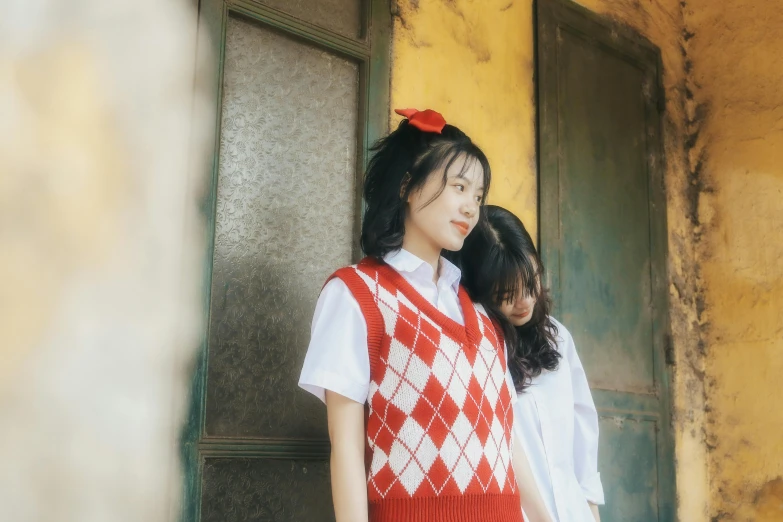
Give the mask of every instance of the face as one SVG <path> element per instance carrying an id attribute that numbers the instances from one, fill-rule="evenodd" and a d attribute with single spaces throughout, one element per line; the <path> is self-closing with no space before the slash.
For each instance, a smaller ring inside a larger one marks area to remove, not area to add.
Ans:
<path id="1" fill-rule="evenodd" d="M 461 249 L 465 239 L 475 226 L 478 221 L 480 206 L 484 196 L 483 170 L 479 162 L 474 160 L 463 157 L 458 157 L 449 168 L 445 187 L 443 187 L 443 170 L 432 172 L 422 187 L 409 195 L 405 224 L 405 235 L 402 247 L 421 257 L 440 254 L 443 249 L 457 251 Z"/>
<path id="2" fill-rule="evenodd" d="M 521 326 L 529 322 L 532 317 L 536 302 L 535 297 L 527 295 L 524 291 L 517 291 L 517 297 L 513 300 L 504 301 L 500 307 L 501 312 L 505 315 L 514 326 Z M 524 287 L 521 280 L 518 283 L 518 288 L 523 289 Z"/>

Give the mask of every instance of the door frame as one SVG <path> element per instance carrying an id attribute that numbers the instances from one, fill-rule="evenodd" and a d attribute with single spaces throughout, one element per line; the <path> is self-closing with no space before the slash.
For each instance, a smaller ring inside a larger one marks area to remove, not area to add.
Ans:
<path id="1" fill-rule="evenodd" d="M 214 120 L 210 138 L 214 148 L 200 157 L 208 177 L 203 184 L 207 188 L 200 207 L 204 220 L 205 245 L 202 264 L 202 309 L 203 325 L 190 388 L 189 407 L 180 441 L 181 458 L 183 470 L 182 503 L 180 519 L 184 522 L 199 522 L 201 518 L 202 482 L 205 457 L 223 456 L 285 459 L 328 460 L 330 452 L 329 440 L 301 440 L 262 438 L 244 439 L 204 438 L 210 312 L 219 158 L 223 73 L 226 25 L 229 16 L 236 15 L 274 29 L 288 36 L 354 61 L 359 67 L 359 107 L 358 116 L 356 182 L 353 253 L 355 258 L 360 256 L 359 237 L 361 223 L 362 181 L 370 145 L 388 133 L 389 117 L 391 14 L 388 0 L 363 0 L 361 36 L 350 38 L 264 5 L 260 0 L 201 0 L 199 4 L 199 29 L 196 54 L 198 64 L 207 66 L 211 72 L 207 88 L 212 105 Z"/>
<path id="2" fill-rule="evenodd" d="M 591 390 L 600 416 L 630 418 L 656 422 L 658 506 L 658 518 L 662 521 L 676 520 L 676 490 L 674 460 L 674 444 L 671 413 L 671 375 L 668 366 L 673 364 L 670 327 L 667 263 L 668 256 L 667 211 L 664 180 L 666 162 L 662 142 L 662 114 L 665 110 L 665 93 L 662 76 L 663 68 L 660 49 L 636 31 L 597 14 L 569 0 L 536 0 L 535 5 L 536 76 L 538 163 L 538 229 L 541 255 L 548 270 L 551 293 L 555 306 L 561 299 L 561 258 L 563 239 L 559 215 L 560 187 L 557 54 L 559 31 L 567 30 L 616 54 L 645 72 L 646 77 L 644 98 L 647 124 L 651 270 L 651 293 L 653 313 L 653 368 L 657 398 L 643 395 L 626 396 L 607 390 Z"/>

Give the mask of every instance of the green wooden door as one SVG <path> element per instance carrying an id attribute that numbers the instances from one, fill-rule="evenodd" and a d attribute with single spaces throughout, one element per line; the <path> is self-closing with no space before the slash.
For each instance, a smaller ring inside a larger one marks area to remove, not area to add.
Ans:
<path id="1" fill-rule="evenodd" d="M 203 346 L 193 380 L 192 407 L 182 446 L 186 474 L 183 520 L 190 522 L 324 522 L 333 520 L 328 464 L 329 449 L 325 410 L 321 402 L 296 387 L 308 341 L 310 322 L 321 286 L 331 272 L 357 258 L 361 176 L 369 144 L 388 130 L 388 65 L 390 14 L 387 0 L 201 0 L 199 51 L 214 67 L 215 148 L 208 152 L 211 176 L 204 204 L 206 227 Z"/>
<path id="2" fill-rule="evenodd" d="M 572 332 L 585 367 L 600 415 L 599 465 L 608 504 L 600 509 L 603 522 L 674 521 L 675 509 L 672 437 L 670 431 L 669 383 L 665 357 L 668 327 L 666 268 L 666 221 L 660 134 L 660 108 L 663 104 L 658 49 L 631 31 L 608 22 L 565 0 L 539 0 L 537 7 L 540 156 L 540 234 L 543 257 L 549 271 L 557 315 Z"/>

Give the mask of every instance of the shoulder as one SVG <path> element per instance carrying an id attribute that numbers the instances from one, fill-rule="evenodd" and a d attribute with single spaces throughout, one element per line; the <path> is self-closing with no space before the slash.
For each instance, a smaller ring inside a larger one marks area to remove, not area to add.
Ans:
<path id="1" fill-rule="evenodd" d="M 358 307 L 358 300 L 364 297 L 368 290 L 369 280 L 373 278 L 360 270 L 359 264 L 355 264 L 339 268 L 333 272 L 326 280 L 321 290 L 318 300 L 318 304 L 325 303 L 329 306 L 341 306 L 345 303 Z"/>
<path id="2" fill-rule="evenodd" d="M 554 327 L 553 331 L 557 345 L 557 348 L 562 354 L 569 345 L 573 346 L 573 339 L 570 332 L 562 323 L 552 316 L 549 316 L 549 320 Z"/>
<path id="3" fill-rule="evenodd" d="M 337 275 L 339 271 L 330 276 L 327 280 L 320 293 L 320 299 L 334 297 L 341 295 L 351 295 L 350 291 L 344 280 Z"/>
<path id="4" fill-rule="evenodd" d="M 358 263 L 340 268 L 330 275 L 326 282 L 322 291 L 326 291 L 328 286 L 340 286 L 333 283 L 340 280 L 346 288 L 354 294 L 363 293 L 368 290 L 372 292 L 377 283 L 378 277 L 378 273 L 381 263 L 373 258 L 366 257 Z"/>
<path id="5" fill-rule="evenodd" d="M 557 349 L 566 359 L 571 360 L 578 357 L 574 340 L 570 331 L 563 324 L 550 315 L 550 321 L 557 329 L 557 333 L 555 337 L 557 345 Z"/>
<path id="6" fill-rule="evenodd" d="M 478 321 L 482 329 L 489 328 L 493 329 L 502 340 L 503 336 L 502 326 L 492 317 L 489 314 L 483 305 L 473 301 L 473 306 Z"/>
<path id="7" fill-rule="evenodd" d="M 320 312 L 337 308 L 343 309 L 348 307 L 359 311 L 359 305 L 352 291 L 343 279 L 334 275 L 327 280 L 323 287 L 318 298 L 316 309 L 316 316 L 321 315 Z"/>

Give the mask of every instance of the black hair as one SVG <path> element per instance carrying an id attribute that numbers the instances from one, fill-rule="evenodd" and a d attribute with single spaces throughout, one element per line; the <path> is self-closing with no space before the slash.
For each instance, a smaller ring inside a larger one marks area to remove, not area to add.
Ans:
<path id="1" fill-rule="evenodd" d="M 380 259 L 386 254 L 401 248 L 405 231 L 404 223 L 408 196 L 421 188 L 432 173 L 443 166 L 443 184 L 440 191 L 425 206 L 438 197 L 447 184 L 447 174 L 451 166 L 460 158 L 464 157 L 463 173 L 477 160 L 482 168 L 485 194 L 489 189 L 491 174 L 489 163 L 485 154 L 466 134 L 456 127 L 446 124 L 440 134 L 422 131 L 404 119 L 394 131 L 374 144 L 371 150 L 372 155 L 365 175 L 363 191 L 365 206 L 361 237 L 361 247 L 365 254 Z"/>
<path id="2" fill-rule="evenodd" d="M 543 285 L 545 270 L 532 238 L 519 218 L 505 208 L 487 204 L 482 210 L 482 216 L 474 231 L 466 238 L 463 248 L 458 254 L 450 254 L 449 258 L 456 262 L 462 270 L 462 281 L 473 301 L 483 305 L 493 320 L 500 324 L 509 346 L 508 355 L 509 365 L 516 390 L 521 392 L 544 370 L 555 370 L 558 366 L 560 355 L 556 348 L 557 328 L 549 315 L 552 303 L 547 289 Z M 501 303 L 514 300 L 521 295 L 535 296 L 536 301 L 530 322 L 516 328 L 500 311 Z"/>

